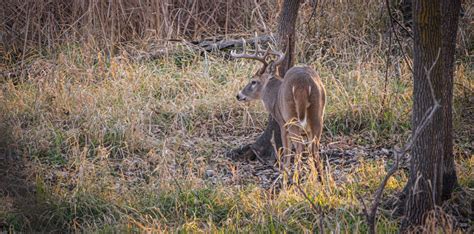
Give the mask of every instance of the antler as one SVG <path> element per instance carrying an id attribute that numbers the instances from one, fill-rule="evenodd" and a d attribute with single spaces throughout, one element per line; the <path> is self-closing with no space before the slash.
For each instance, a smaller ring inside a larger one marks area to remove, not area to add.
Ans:
<path id="1" fill-rule="evenodd" d="M 263 71 L 269 64 L 266 59 L 269 54 L 277 56 L 276 60 L 270 62 L 273 71 L 273 69 L 274 69 L 283 62 L 285 58 L 285 54 L 281 52 L 268 48 L 263 55 L 264 56 L 258 56 L 260 55 L 258 54 L 263 52 L 259 45 L 258 40 L 257 33 L 255 36 L 255 52 L 252 54 L 246 54 L 246 43 L 245 39 L 242 38 L 243 44 L 243 53 L 239 54 L 236 53 L 235 50 L 231 51 L 231 56 L 235 58 L 243 58 L 256 60 L 261 62 L 264 66 L 264 67 Z"/>
<path id="2" fill-rule="evenodd" d="M 258 39 L 256 36 L 255 41 L 256 49 L 254 54 L 246 54 L 246 43 L 245 39 L 242 38 L 243 44 L 243 53 L 239 54 L 238 54 L 234 51 L 235 50 L 231 51 L 231 56 L 235 58 L 242 58 L 251 59 L 259 61 L 263 63 L 265 67 L 269 65 L 268 64 L 266 60 L 265 60 L 268 55 L 270 51 L 268 50 L 262 55 L 264 56 L 259 56 L 258 54 L 263 52 L 260 47 L 258 43 Z"/>
<path id="3" fill-rule="evenodd" d="M 269 54 L 271 54 L 277 56 L 277 58 L 273 61 L 270 64 L 270 69 L 273 73 L 275 71 L 277 66 L 281 64 L 284 60 L 285 58 L 285 54 L 279 51 L 275 51 L 272 47 L 271 50 L 269 48 Z"/>
<path id="4" fill-rule="evenodd" d="M 277 66 L 281 64 L 284 60 L 285 58 L 285 54 L 281 52 L 277 51 L 273 51 L 273 50 L 268 53 L 270 53 L 277 56 L 278 57 L 273 63 L 272 61 L 272 66 L 276 67 Z"/>

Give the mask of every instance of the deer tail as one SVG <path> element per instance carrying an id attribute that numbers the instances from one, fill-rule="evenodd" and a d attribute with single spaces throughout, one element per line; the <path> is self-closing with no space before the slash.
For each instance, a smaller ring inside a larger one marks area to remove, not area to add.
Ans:
<path id="1" fill-rule="evenodd" d="M 308 107 L 311 105 L 309 101 L 309 97 L 311 93 L 311 86 L 302 89 L 297 89 L 293 86 L 292 90 L 296 111 L 297 115 L 297 119 L 300 125 L 301 125 L 305 130 L 307 126 Z"/>

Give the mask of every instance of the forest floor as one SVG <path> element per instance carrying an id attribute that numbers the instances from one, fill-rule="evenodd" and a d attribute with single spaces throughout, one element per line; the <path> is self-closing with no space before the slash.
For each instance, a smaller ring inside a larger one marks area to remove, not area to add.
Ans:
<path id="1" fill-rule="evenodd" d="M 369 56 L 364 60 L 353 58 L 351 62 L 317 60 L 310 63 L 320 74 L 328 94 L 321 153 L 326 167 L 322 184 L 313 171 L 302 159 L 299 168 L 300 185 L 312 201 L 322 207 L 322 214 L 314 211 L 305 196 L 294 186 L 282 186 L 282 175 L 257 160 L 232 159 L 227 156 L 232 149 L 253 141 L 265 128 L 267 116 L 260 102 L 244 105 L 235 101 L 235 95 L 257 67 L 254 63 L 246 61 L 229 61 L 219 55 L 201 56 L 180 47 L 179 53 L 154 60 L 137 60 L 125 55 L 110 58 L 101 53 L 88 54 L 75 44 L 70 44 L 52 55 L 30 57 L 23 81 L 7 78 L 0 83 L 0 163 L 0 230 L 41 231 L 170 231 L 175 230 L 213 232 L 217 231 L 292 232 L 314 231 L 320 219 L 325 228 L 337 232 L 364 232 L 367 228 L 358 194 L 369 202 L 387 170 L 393 163 L 393 149 L 402 146 L 410 136 L 411 82 L 409 67 L 403 66 L 394 69 L 389 80 L 384 79 L 384 57 Z M 457 65 L 455 92 L 455 152 L 460 188 L 439 215 L 450 231 L 473 231 L 474 171 L 473 143 L 474 129 L 473 70 L 461 60 Z M 397 232 L 399 217 L 392 214 L 396 200 L 407 179 L 407 162 L 405 158 L 400 170 L 389 180 L 377 222 L 378 232 Z"/>

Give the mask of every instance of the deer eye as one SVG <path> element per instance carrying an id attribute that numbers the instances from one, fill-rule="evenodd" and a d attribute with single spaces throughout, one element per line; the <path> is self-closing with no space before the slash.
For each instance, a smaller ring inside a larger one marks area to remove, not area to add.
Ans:
<path id="1" fill-rule="evenodd" d="M 251 85 L 254 85 L 258 82 L 254 80 L 252 82 L 251 80 Z"/>

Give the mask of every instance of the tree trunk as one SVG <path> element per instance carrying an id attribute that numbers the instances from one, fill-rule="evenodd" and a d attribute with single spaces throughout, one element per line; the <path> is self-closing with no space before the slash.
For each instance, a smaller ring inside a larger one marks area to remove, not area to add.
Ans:
<path id="1" fill-rule="evenodd" d="M 413 5 L 414 35 L 414 72 L 413 108 L 412 125 L 413 133 L 421 123 L 427 111 L 434 105 L 428 79 L 430 79 L 433 87 L 436 99 L 441 99 L 443 95 L 446 83 L 443 77 L 443 58 L 439 58 L 442 46 L 440 2 L 432 0 L 415 0 Z M 408 190 L 405 206 L 405 217 L 402 223 L 401 231 L 420 225 L 423 225 L 426 214 L 434 209 L 441 201 L 440 197 L 442 185 L 444 140 L 445 134 L 443 122 L 443 111 L 437 111 L 430 122 L 419 136 L 413 146 L 410 164 L 410 176 L 407 184 Z"/>
<path id="2" fill-rule="evenodd" d="M 279 67 L 279 75 L 283 78 L 288 69 L 289 69 L 294 65 L 295 57 L 294 53 L 295 43 L 295 29 L 298 12 L 300 4 L 300 0 L 285 0 L 282 9 L 279 14 L 278 18 L 277 35 L 277 42 L 280 49 L 285 52 L 285 59 Z"/>
<path id="3" fill-rule="evenodd" d="M 276 39 L 279 47 L 282 51 L 286 51 L 285 61 L 280 66 L 278 70 L 281 77 L 284 77 L 286 71 L 294 65 L 295 30 L 296 21 L 301 0 L 285 0 L 282 8 L 278 16 L 277 37 Z M 272 144 L 272 140 L 273 138 L 277 149 L 282 146 L 280 133 L 280 129 L 276 121 L 270 115 L 269 118 L 268 124 L 264 132 L 257 138 L 256 142 L 249 146 L 245 146 L 237 150 L 233 150 L 233 154 L 244 155 L 250 155 L 257 154 L 259 157 L 268 161 L 276 159 L 276 153 Z"/>
<path id="4" fill-rule="evenodd" d="M 445 82 L 442 105 L 444 116 L 444 160 L 443 182 L 442 189 L 442 200 L 446 200 L 450 198 L 452 192 L 458 185 L 455 167 L 453 151 L 453 132 L 452 113 L 453 91 L 453 86 L 454 64 L 456 41 L 458 23 L 461 7 L 461 0 L 442 0 L 441 5 L 442 19 L 443 19 L 441 31 L 443 40 L 442 45 L 441 58 L 444 64 L 443 71 L 443 75 Z"/>

